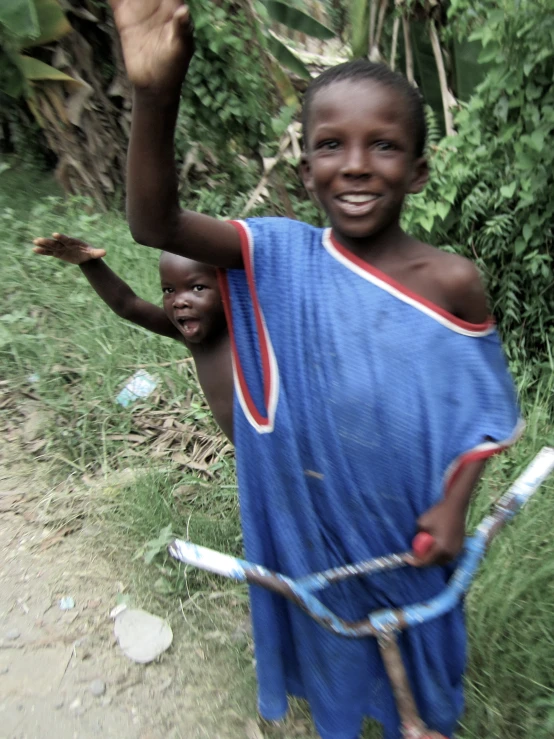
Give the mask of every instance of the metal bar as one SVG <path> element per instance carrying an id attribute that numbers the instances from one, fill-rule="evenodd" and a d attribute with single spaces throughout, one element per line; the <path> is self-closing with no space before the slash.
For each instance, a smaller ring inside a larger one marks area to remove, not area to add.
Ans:
<path id="1" fill-rule="evenodd" d="M 264 567 L 181 540 L 175 538 L 168 547 L 170 555 L 182 562 L 217 574 L 263 587 L 290 600 L 307 613 L 318 623 L 332 632 L 345 637 L 354 638 L 377 635 L 368 619 L 357 621 L 347 621 L 337 616 L 300 584 L 282 574 L 273 572 Z"/>
<path id="2" fill-rule="evenodd" d="M 346 579 L 354 576 L 369 575 L 383 571 L 388 571 L 412 564 L 414 555 L 410 552 L 404 552 L 406 553 L 386 555 L 367 560 L 354 564 L 345 565 L 309 575 L 298 579 L 296 582 L 311 591 L 323 589 L 329 585 Z"/>
<path id="3" fill-rule="evenodd" d="M 426 727 L 419 715 L 403 662 L 395 633 L 381 634 L 378 638 L 379 650 L 393 691 L 401 722 L 403 737 L 414 739 L 426 736 Z"/>

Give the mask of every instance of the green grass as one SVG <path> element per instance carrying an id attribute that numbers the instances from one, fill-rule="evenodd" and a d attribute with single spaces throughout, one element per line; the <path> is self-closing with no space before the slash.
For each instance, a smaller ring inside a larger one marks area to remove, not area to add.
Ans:
<path id="1" fill-rule="evenodd" d="M 123 546 L 125 557 L 163 550 L 163 542 L 154 542 L 164 527 L 215 548 L 239 554 L 241 543 L 233 465 L 229 455 L 208 464 L 202 476 L 175 461 L 170 452 L 154 458 L 152 438 L 136 446 L 118 436 L 148 434 L 148 425 L 173 417 L 213 439 L 216 431 L 204 405 L 190 362 L 177 362 L 187 355 L 177 343 L 152 335 L 117 318 L 96 297 L 77 268 L 31 253 L 31 238 L 59 230 L 107 249 L 107 261 L 142 297 L 159 302 L 156 252 L 134 246 L 123 218 L 118 213 L 97 214 L 87 201 L 75 199 L 67 203 L 44 194 L 54 190 L 49 180 L 14 170 L 0 175 L 0 226 L 2 253 L 2 292 L 0 298 L 0 374 L 14 398 L 10 417 L 22 422 L 21 401 L 31 401 L 46 411 L 45 445 L 34 452 L 37 463 L 48 462 L 55 480 L 71 478 L 100 484 L 95 506 L 107 519 L 114 538 L 106 546 Z M 470 658 L 466 683 L 467 709 L 458 739 L 551 739 L 554 732 L 554 484 L 550 480 L 494 543 L 467 600 Z M 183 605 L 219 617 L 223 632 L 245 609 L 246 591 L 196 572 L 186 575 L 160 554 L 146 570 L 146 587 L 170 609 L 181 597 Z M 491 503 L 544 444 L 554 444 L 550 411 L 554 384 L 549 371 L 537 393 L 523 396 L 528 425 L 525 437 L 512 451 L 491 462 L 470 513 L 472 527 L 486 513 Z M 140 364 L 159 377 L 159 393 L 124 410 L 114 400 L 124 383 Z M 253 712 L 253 674 L 249 655 L 228 652 L 237 665 L 237 690 L 249 696 L 244 704 Z M 525 390 L 525 367 L 518 372 L 521 388 Z M 226 598 L 232 604 L 231 611 L 219 606 Z M 132 479 L 124 474 L 131 468 L 139 471 Z M 303 709 L 296 710 L 295 720 L 302 722 Z"/>
<path id="2" fill-rule="evenodd" d="M 107 262 L 144 298 L 161 304 L 157 252 L 136 246 L 120 213 L 96 213 L 90 202 L 77 198 L 67 201 L 43 194 L 56 189 L 51 180 L 33 179 L 27 170 L 9 170 L 0 177 L 0 227 L 3 264 L 0 303 L 0 376 L 9 381 L 16 421 L 25 422 L 16 406 L 23 407 L 28 398 L 44 412 L 46 444 L 35 453 L 35 461 L 48 463 L 56 480 L 64 480 L 68 474 L 105 481 L 107 493 L 102 499 L 120 536 L 135 548 L 158 535 L 159 530 L 170 523 L 177 534 L 188 531 L 209 546 L 223 547 L 228 542 L 238 554 L 241 542 L 233 459 L 228 455 L 208 458 L 200 475 L 174 459 L 177 453 L 201 461 L 203 445 L 220 452 L 224 446 L 206 406 L 185 348 L 175 341 L 157 336 L 118 318 L 98 299 L 77 267 L 32 253 L 32 238 L 58 231 L 77 236 L 107 250 Z M 159 379 L 158 387 L 152 396 L 123 409 L 114 400 L 128 378 L 141 366 Z M 176 430 L 172 444 L 156 450 L 157 440 L 165 433 L 161 426 L 170 419 L 198 434 L 185 449 L 179 446 L 188 433 Z M 130 485 L 121 484 L 115 471 L 139 467 L 142 473 Z M 128 434 L 143 438 L 143 444 L 128 443 Z M 32 196 L 28 197 L 24 185 L 30 178 Z M 109 485 L 114 476 L 118 484 Z"/>

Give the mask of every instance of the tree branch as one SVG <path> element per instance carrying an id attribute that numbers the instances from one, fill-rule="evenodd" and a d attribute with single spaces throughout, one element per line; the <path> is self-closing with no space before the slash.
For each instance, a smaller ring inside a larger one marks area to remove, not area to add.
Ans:
<path id="1" fill-rule="evenodd" d="M 438 73 L 444 114 L 446 132 L 448 136 L 455 135 L 452 112 L 451 108 L 456 103 L 448 87 L 443 57 L 435 21 L 430 19 L 430 37 Z"/>
<path id="2" fill-rule="evenodd" d="M 404 15 L 402 15 L 402 21 L 404 40 L 406 59 L 406 75 L 409 82 L 413 85 L 415 85 L 414 69 L 413 54 L 410 35 L 410 30 L 408 18 Z"/>
<path id="3" fill-rule="evenodd" d="M 389 66 L 394 72 L 396 61 L 397 48 L 398 40 L 398 35 L 400 23 L 400 17 L 396 16 L 394 19 L 393 26 L 391 48 L 390 61 Z"/>

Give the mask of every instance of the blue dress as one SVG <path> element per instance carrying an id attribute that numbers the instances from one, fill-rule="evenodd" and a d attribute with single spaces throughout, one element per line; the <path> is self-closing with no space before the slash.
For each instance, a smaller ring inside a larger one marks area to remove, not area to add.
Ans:
<path id="1" fill-rule="evenodd" d="M 512 443 L 521 429 L 514 389 L 493 324 L 469 325 L 411 292 L 345 250 L 328 231 L 283 218 L 262 218 L 233 223 L 241 236 L 245 269 L 223 272 L 221 282 L 232 342 L 235 379 L 235 438 L 241 514 L 247 559 L 294 577 L 388 553 L 410 549 L 418 517 L 439 501 L 465 461 L 488 456 Z M 277 720 L 287 712 L 287 694 L 307 698 L 321 739 L 356 739 L 366 715 L 383 723 L 385 739 L 400 739 L 399 714 L 374 639 L 349 640 L 329 633 L 288 601 L 257 587 L 250 588 L 260 712 L 266 719 Z M 401 649 L 421 715 L 430 727 L 450 737 L 463 707 L 462 680 L 465 663 L 465 631 L 462 606 L 444 617 L 401 634 Z M 422 570 L 406 569 L 384 575 L 353 579 L 323 591 L 321 600 L 340 616 L 356 621 L 377 608 L 402 605 L 431 597 L 443 588 L 452 570 L 447 566 Z"/>

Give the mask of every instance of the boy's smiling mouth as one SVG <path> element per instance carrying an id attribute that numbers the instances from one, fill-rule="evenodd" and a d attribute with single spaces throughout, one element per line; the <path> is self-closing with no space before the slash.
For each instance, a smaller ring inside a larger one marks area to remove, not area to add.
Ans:
<path id="1" fill-rule="evenodd" d="M 348 192 L 335 196 L 335 200 L 338 204 L 340 209 L 345 215 L 358 216 L 366 215 L 373 210 L 375 203 L 379 200 L 381 196 L 373 193 L 363 192 Z"/>

